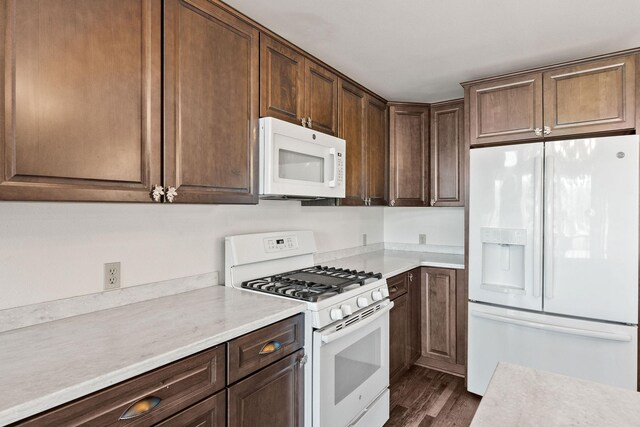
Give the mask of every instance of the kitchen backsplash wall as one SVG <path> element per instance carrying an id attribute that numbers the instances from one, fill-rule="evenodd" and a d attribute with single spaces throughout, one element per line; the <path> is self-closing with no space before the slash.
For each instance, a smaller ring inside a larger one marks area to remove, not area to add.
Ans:
<path id="1" fill-rule="evenodd" d="M 448 208 L 439 207 L 435 208 L 384 208 L 384 242 L 419 244 L 419 234 L 426 234 L 426 244 L 431 245 L 464 246 L 464 207 L 454 207 Z"/>
<path id="2" fill-rule="evenodd" d="M 103 290 L 103 263 L 121 261 L 123 287 L 143 284 L 216 271 L 224 278 L 224 235 L 292 229 L 310 229 L 315 232 L 318 250 L 322 252 L 359 246 L 365 233 L 369 244 L 382 242 L 384 238 L 383 226 L 387 213 L 381 208 L 357 208 L 303 207 L 297 201 L 261 201 L 258 206 L 120 204 L 57 203 L 24 203 L 4 202 L 0 204 L 0 266 L 0 310 L 37 303 L 99 292 Z"/>

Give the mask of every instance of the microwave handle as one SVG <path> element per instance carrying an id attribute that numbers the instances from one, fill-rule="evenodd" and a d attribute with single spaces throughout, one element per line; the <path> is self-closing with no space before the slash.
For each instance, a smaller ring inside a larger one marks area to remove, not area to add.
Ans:
<path id="1" fill-rule="evenodd" d="M 333 175 L 332 179 L 328 182 L 329 187 L 336 187 L 337 166 L 337 159 L 336 150 L 335 148 L 331 148 L 329 149 L 329 153 L 333 158 Z"/>

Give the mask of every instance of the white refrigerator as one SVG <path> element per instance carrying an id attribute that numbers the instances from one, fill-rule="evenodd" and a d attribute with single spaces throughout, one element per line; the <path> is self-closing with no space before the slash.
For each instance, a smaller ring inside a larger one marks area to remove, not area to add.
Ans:
<path id="1" fill-rule="evenodd" d="M 468 390 L 483 396 L 498 361 L 504 361 L 635 390 L 637 382 L 639 167 L 639 136 L 630 135 L 613 137 L 558 141 L 472 149 L 470 155 L 469 254 Z"/>

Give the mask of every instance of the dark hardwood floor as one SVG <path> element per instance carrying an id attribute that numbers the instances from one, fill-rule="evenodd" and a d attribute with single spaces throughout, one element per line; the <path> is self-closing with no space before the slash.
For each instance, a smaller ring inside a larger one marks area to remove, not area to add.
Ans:
<path id="1" fill-rule="evenodd" d="M 464 379 L 455 376 L 414 365 L 391 387 L 390 410 L 390 418 L 384 427 L 426 427 L 445 426 L 468 427 L 480 402 L 480 397 L 465 390 Z"/>

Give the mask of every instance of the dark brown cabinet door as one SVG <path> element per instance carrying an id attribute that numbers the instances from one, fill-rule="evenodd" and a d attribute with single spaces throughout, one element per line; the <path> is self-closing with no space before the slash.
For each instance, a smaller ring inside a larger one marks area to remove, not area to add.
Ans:
<path id="1" fill-rule="evenodd" d="M 150 190 L 154 184 L 160 184 L 161 32 L 161 4 L 159 0 L 103 0 L 99 1 L 65 0 L 33 0 L 29 1 L 2 1 L 0 16 L 1 36 L 0 68 L 4 74 L 0 92 L 2 112 L 0 146 L 0 200 L 151 201 Z"/>
<path id="2" fill-rule="evenodd" d="M 469 114 L 470 142 L 471 146 L 502 142 L 513 142 L 533 140 L 542 138 L 543 119 L 542 100 L 542 73 L 534 73 L 520 76 L 473 85 L 469 89 Z"/>
<path id="3" fill-rule="evenodd" d="M 156 425 L 156 427 L 169 427 L 173 426 L 188 427 L 226 427 L 226 389 L 216 394 L 196 404 L 168 419 Z"/>
<path id="4" fill-rule="evenodd" d="M 260 37 L 260 116 L 264 117 L 268 116 L 288 121 L 292 123 L 301 124 L 305 109 L 304 100 L 305 56 L 262 33 Z"/>
<path id="5" fill-rule="evenodd" d="M 390 174 L 389 205 L 394 206 L 423 206 L 427 205 L 429 150 L 428 146 L 429 134 L 429 106 L 392 104 L 390 108 Z"/>
<path id="6" fill-rule="evenodd" d="M 406 273 L 408 286 L 408 302 L 409 306 L 408 321 L 408 364 L 411 365 L 421 356 L 421 338 L 422 334 L 421 315 L 422 294 L 421 271 L 419 267 Z"/>
<path id="7" fill-rule="evenodd" d="M 367 169 L 367 195 L 370 205 L 387 205 L 386 191 L 388 155 L 387 122 L 386 104 L 373 97 L 368 95 L 366 106 L 366 125 Z"/>
<path id="8" fill-rule="evenodd" d="M 305 112 L 308 122 L 308 127 L 312 128 L 331 135 L 337 135 L 338 125 L 338 76 L 313 61 L 305 59 Z"/>
<path id="9" fill-rule="evenodd" d="M 430 202 L 431 206 L 464 206 L 464 104 L 463 100 L 455 102 L 431 105 L 431 117 L 430 130 L 431 134 L 430 145 L 430 179 L 431 187 Z"/>
<path id="10" fill-rule="evenodd" d="M 548 137 L 631 129 L 635 128 L 635 85 L 636 79 L 635 56 L 630 55 L 591 62 L 552 70 L 544 73 L 544 121 Z"/>
<path id="11" fill-rule="evenodd" d="M 304 350 L 299 350 L 228 388 L 228 427 L 274 426 L 289 427 L 302 427 L 304 422 L 304 370 L 301 361 L 304 355 Z"/>
<path id="12" fill-rule="evenodd" d="M 389 365 L 390 383 L 394 383 L 405 371 L 408 366 L 408 359 L 409 353 L 408 349 L 409 339 L 409 298 L 407 293 L 393 300 L 394 306 L 390 311 L 389 326 L 390 333 L 389 354 Z"/>
<path id="13" fill-rule="evenodd" d="M 193 0 L 189 3 L 179 0 L 166 0 L 164 18 L 165 77 L 164 120 L 165 149 L 164 154 L 165 186 L 177 188 L 176 202 L 199 203 L 258 203 L 258 80 L 259 32 L 206 0 Z"/>
<path id="14" fill-rule="evenodd" d="M 346 81 L 340 80 L 338 96 L 338 109 L 339 113 L 338 124 L 338 136 L 346 141 L 346 181 L 345 198 L 338 201 L 343 205 L 364 205 L 366 197 L 366 157 L 365 120 L 366 96 L 363 91 Z"/>
<path id="15" fill-rule="evenodd" d="M 432 268 L 424 268 L 425 276 L 424 283 L 426 284 L 423 297 L 423 326 L 422 355 L 428 357 L 455 364 L 456 359 L 456 270 Z"/>

